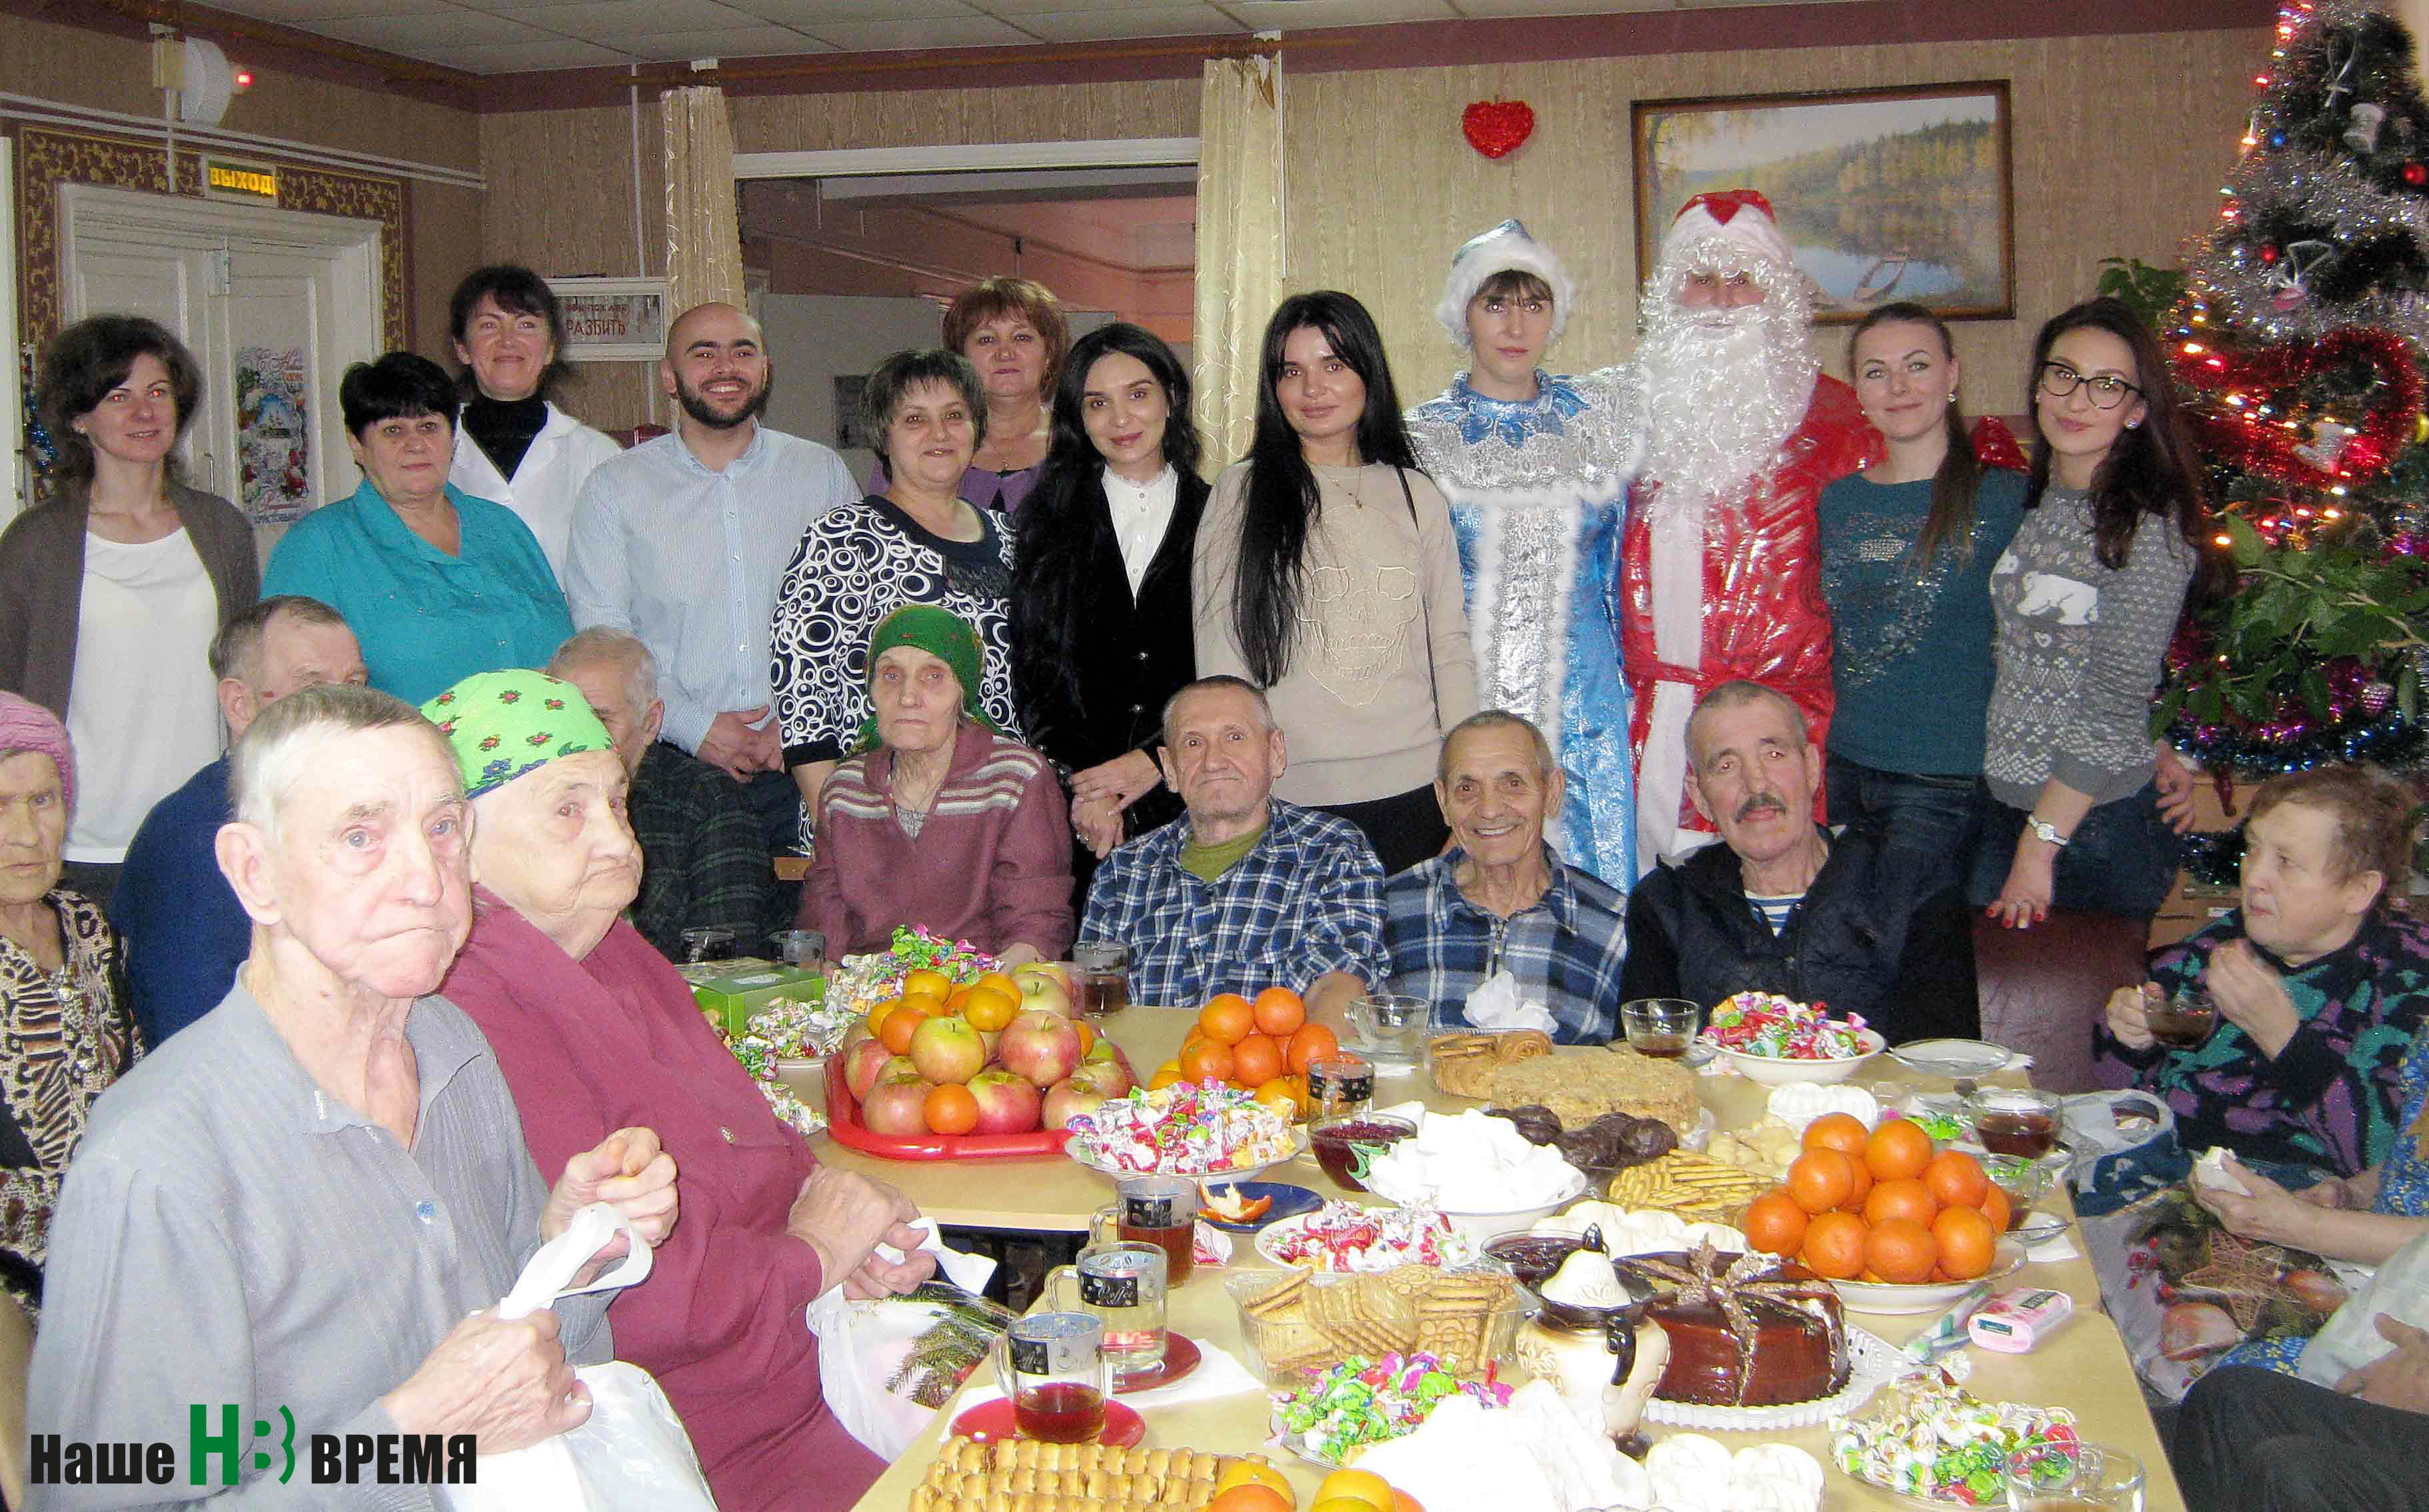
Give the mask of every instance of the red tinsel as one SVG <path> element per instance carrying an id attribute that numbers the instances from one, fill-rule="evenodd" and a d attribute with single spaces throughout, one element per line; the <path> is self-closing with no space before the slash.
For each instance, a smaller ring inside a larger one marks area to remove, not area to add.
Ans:
<path id="1" fill-rule="evenodd" d="M 2248 406 L 2242 413 L 2215 402 L 2197 417 L 2203 448 L 2213 459 L 2289 484 L 2316 488 L 2365 484 L 2380 475 L 2411 436 L 2422 412 L 2424 385 L 2404 343 L 2388 331 L 2343 327 L 2306 347 L 2281 346 L 2255 353 L 2180 350 L 2176 361 L 2181 378 L 2211 396 L 2236 391 L 2255 396 L 2274 391 L 2355 359 L 2370 364 L 2379 382 L 2333 467 L 2323 468 L 2296 453 L 2305 436 L 2262 420 Z"/>
<path id="2" fill-rule="evenodd" d="M 1985 467 L 2020 471 L 2028 470 L 2029 461 L 2010 429 L 1996 416 L 1983 416 L 1975 420 L 1969 435 L 1970 443 L 1979 463 Z"/>

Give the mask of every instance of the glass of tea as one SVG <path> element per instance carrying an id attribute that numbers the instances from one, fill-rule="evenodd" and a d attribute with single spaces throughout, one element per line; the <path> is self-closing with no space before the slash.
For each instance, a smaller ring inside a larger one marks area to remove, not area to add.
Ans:
<path id="1" fill-rule="evenodd" d="M 1201 1201 L 1197 1182 L 1189 1178 L 1152 1175 L 1132 1175 L 1117 1178 L 1115 1203 L 1096 1212 L 1091 1226 L 1091 1241 L 1101 1242 L 1109 1239 L 1156 1244 L 1166 1257 L 1166 1287 L 1178 1287 L 1193 1274 L 1196 1212 Z"/>
<path id="2" fill-rule="evenodd" d="M 2006 1475 L 2007 1505 L 2013 1512 L 2070 1512 L 2074 1509 L 2097 1509 L 2101 1512 L 2142 1512 L 2144 1474 L 2140 1461 L 2129 1452 L 2094 1443 L 2072 1443 L 2019 1452 L 2008 1459 Z"/>
<path id="3" fill-rule="evenodd" d="M 1362 1111 L 1371 1104 L 1374 1086 L 1374 1063 L 1363 1056 L 1345 1053 L 1310 1061 L 1308 1068 L 1308 1090 L 1313 1117 L 1323 1117 Z"/>
<path id="4" fill-rule="evenodd" d="M 768 936 L 777 945 L 781 961 L 788 964 L 814 971 L 824 970 L 827 941 L 822 931 L 804 929 L 788 929 Z"/>
<path id="5" fill-rule="evenodd" d="M 1098 1317 L 1083 1311 L 1033 1314 L 1014 1321 L 994 1354 L 1000 1386 L 1011 1403 L 1017 1436 L 1054 1444 L 1096 1442 L 1105 1430 L 1105 1404 L 1113 1389 L 1111 1365 L 1103 1348 L 1104 1325 Z"/>
<path id="6" fill-rule="evenodd" d="M 1404 994 L 1368 994 L 1350 1002 L 1349 1016 L 1360 1052 L 1373 1060 L 1380 1069 L 1406 1070 L 1424 1061 L 1424 1043 L 1431 1014 L 1431 1005 L 1427 999 Z"/>
<path id="7" fill-rule="evenodd" d="M 1621 1006 L 1621 1025 L 1628 1047 L 1641 1055 L 1661 1059 L 1678 1059 L 1686 1056 L 1702 1026 L 1704 1010 L 1697 1002 L 1680 999 L 1649 998 L 1628 1001 Z"/>
<path id="8" fill-rule="evenodd" d="M 1130 952 L 1127 944 L 1111 942 L 1087 942 L 1073 946 L 1074 977 L 1080 998 L 1080 1009 L 1083 1013 L 1099 1016 L 1121 1012 L 1129 1004 L 1127 978 Z"/>
<path id="9" fill-rule="evenodd" d="M 730 929 L 696 927 L 680 931 L 686 954 L 686 963 L 697 963 L 720 957 L 730 947 L 735 933 Z"/>
<path id="10" fill-rule="evenodd" d="M 1363 1181 L 1370 1161 L 1389 1144 L 1415 1136 L 1416 1125 L 1408 1119 L 1361 1110 L 1340 1116 L 1318 1119 L 1310 1129 L 1311 1151 L 1325 1173 L 1346 1192 L 1368 1192 Z"/>
<path id="11" fill-rule="evenodd" d="M 2049 1154 L 2057 1142 L 2062 1120 L 2062 1100 L 2057 1093 L 2027 1088 L 1994 1087 L 1980 1088 L 1967 1103 L 1967 1111 L 1986 1150 L 1995 1155 L 2023 1157 L 2037 1159 Z"/>
<path id="12" fill-rule="evenodd" d="M 2216 1007 L 2206 991 L 2197 986 L 2188 987 L 2170 996 L 2156 983 L 2145 983 L 2141 989 L 2147 1027 L 2160 1044 L 2178 1049 L 2197 1048 L 2204 1044 L 2215 1027 L 2218 1016 Z"/>
<path id="13" fill-rule="evenodd" d="M 1163 1363 L 1166 1342 L 1166 1253 L 1159 1244 L 1121 1240 L 1091 1243 L 1081 1251 L 1076 1263 L 1049 1271 L 1040 1292 L 1051 1307 L 1063 1307 L 1066 1282 L 1076 1293 L 1079 1308 L 1102 1323 L 1101 1347 L 1115 1377 L 1153 1371 Z"/>

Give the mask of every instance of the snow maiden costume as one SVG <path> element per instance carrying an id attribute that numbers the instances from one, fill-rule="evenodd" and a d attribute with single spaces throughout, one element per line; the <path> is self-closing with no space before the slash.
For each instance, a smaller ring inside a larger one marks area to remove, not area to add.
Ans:
<path id="1" fill-rule="evenodd" d="M 1625 365 L 1580 376 L 1538 375 L 1532 401 L 1504 402 L 1477 392 L 1462 370 L 1445 393 L 1407 413 L 1419 463 L 1447 499 L 1462 562 L 1481 706 L 1522 714 L 1543 731 L 1566 776 L 1566 801 L 1546 828 L 1559 855 L 1624 891 L 1636 880 L 1634 777 L 1628 744 L 1630 705 L 1621 669 L 1618 584 L 1627 490 L 1643 447 L 1643 404 L 1635 369 Z M 1549 341 L 1558 341 L 1576 288 L 1556 255 L 1512 219 L 1466 242 L 1456 254 L 1436 315 L 1455 342 L 1468 346 L 1467 306 L 1487 279 L 1507 270 L 1534 273 L 1553 290 Z"/>

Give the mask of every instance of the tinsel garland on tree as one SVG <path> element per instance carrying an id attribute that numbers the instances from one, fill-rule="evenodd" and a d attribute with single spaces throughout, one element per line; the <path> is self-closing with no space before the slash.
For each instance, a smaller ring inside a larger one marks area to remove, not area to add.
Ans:
<path id="1" fill-rule="evenodd" d="M 2177 379 L 2193 393 L 2192 413 L 2221 522 L 2208 548 L 2232 559 L 2236 592 L 2189 616 L 2170 650 L 2156 721 L 2185 751 L 2215 769 L 2254 776 L 2359 759 L 2408 772 L 2429 768 L 2429 724 L 2421 719 L 2421 689 L 2429 671 L 2429 434 L 2419 359 L 2429 339 L 2429 111 L 2416 79 L 2409 34 L 2383 11 L 2355 0 L 2289 0 L 2280 12 L 2272 57 L 2254 81 L 2261 91 L 2214 225 L 2194 260 L 2171 331 Z"/>

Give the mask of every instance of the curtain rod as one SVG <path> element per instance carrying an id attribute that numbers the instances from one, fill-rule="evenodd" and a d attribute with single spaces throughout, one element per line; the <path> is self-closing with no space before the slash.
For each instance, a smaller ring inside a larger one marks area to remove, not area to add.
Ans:
<path id="1" fill-rule="evenodd" d="M 475 190 L 487 189 L 486 178 L 474 172 L 322 146 L 253 133 L 186 123 L 174 129 L 183 143 L 265 153 L 319 166 L 419 180 Z M 0 117 L 47 125 L 151 139 L 164 139 L 169 132 L 160 118 L 136 115 L 0 91 Z"/>
<path id="2" fill-rule="evenodd" d="M 811 54 L 756 58 L 698 70 L 685 62 L 640 64 L 636 71 L 640 83 L 669 88 L 693 84 L 737 83 L 819 76 L 931 71 L 1041 63 L 1075 63 L 1187 58 L 1214 58 L 1273 56 L 1288 48 L 1328 48 L 1354 45 L 1354 37 L 1323 36 L 1299 38 L 1244 38 L 1220 41 L 1135 44 L 1113 47 L 1096 45 L 1046 47 L 1032 45 L 958 53 L 947 58 L 925 52 L 892 55 L 859 54 L 844 59 Z"/>

